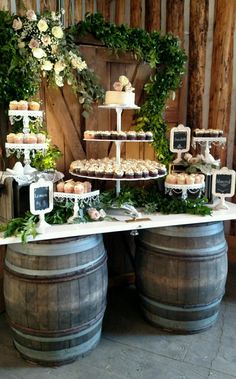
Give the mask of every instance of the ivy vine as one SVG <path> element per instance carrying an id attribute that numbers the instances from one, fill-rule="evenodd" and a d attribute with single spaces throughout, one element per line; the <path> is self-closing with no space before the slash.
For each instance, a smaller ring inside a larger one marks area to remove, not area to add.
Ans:
<path id="1" fill-rule="evenodd" d="M 70 32 L 75 36 L 82 37 L 91 34 L 106 46 L 117 54 L 125 52 L 131 52 L 136 60 L 148 63 L 153 71 L 147 83 L 145 84 L 144 89 L 146 96 L 144 103 L 141 107 L 136 120 L 136 128 L 146 131 L 152 131 L 154 140 L 153 145 L 158 160 L 164 163 L 168 163 L 172 158 L 167 137 L 167 124 L 164 118 L 164 114 L 166 103 L 171 93 L 177 89 L 181 84 L 181 80 L 185 70 L 185 65 L 187 58 L 184 49 L 181 48 L 179 39 L 175 36 L 171 34 L 162 35 L 159 31 L 154 31 L 149 33 L 143 29 L 135 28 L 130 28 L 125 24 L 119 25 L 105 21 L 101 14 L 87 14 L 84 21 L 80 21 L 77 25 L 71 27 Z"/>

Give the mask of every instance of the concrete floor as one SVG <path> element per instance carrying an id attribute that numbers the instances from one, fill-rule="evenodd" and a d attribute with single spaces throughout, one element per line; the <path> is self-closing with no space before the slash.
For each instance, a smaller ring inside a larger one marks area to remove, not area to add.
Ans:
<path id="1" fill-rule="evenodd" d="M 204 332 L 191 335 L 179 335 L 171 334 L 149 325 L 141 316 L 138 304 L 137 294 L 134 287 L 110 289 L 101 342 L 93 352 L 71 364 L 56 368 L 48 368 L 31 365 L 23 360 L 13 346 L 9 331 L 5 319 L 5 314 L 0 315 L 0 379 L 112 379 L 222 379 L 236 378 L 236 264 L 230 264 L 225 298 L 221 305 L 220 317 L 213 327 Z"/>

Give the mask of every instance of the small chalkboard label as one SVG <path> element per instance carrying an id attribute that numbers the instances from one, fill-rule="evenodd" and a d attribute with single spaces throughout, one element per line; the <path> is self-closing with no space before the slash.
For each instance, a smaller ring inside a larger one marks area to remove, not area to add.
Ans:
<path id="1" fill-rule="evenodd" d="M 43 187 L 35 188 L 34 191 L 34 207 L 36 211 L 40 210 L 44 210 L 49 208 L 49 193 L 50 191 L 49 186 L 45 186 L 47 187 Z"/>
<path id="2" fill-rule="evenodd" d="M 219 206 L 217 206 L 217 209 L 227 208 L 227 207 L 224 201 L 225 198 L 234 196 L 235 190 L 235 171 L 233 170 L 229 170 L 228 168 L 224 167 L 219 170 L 215 170 L 213 171 L 212 180 L 212 194 L 220 198 L 221 202 Z"/>
<path id="3" fill-rule="evenodd" d="M 227 194 L 231 193 L 232 181 L 232 175 L 222 174 L 217 174 L 216 176 L 215 191 L 216 193 Z"/>
<path id="4" fill-rule="evenodd" d="M 186 150 L 187 144 L 187 140 L 188 136 L 187 132 L 183 131 L 175 131 L 174 136 L 173 145 L 174 149 L 179 150 Z"/>
<path id="5" fill-rule="evenodd" d="M 39 181 L 30 185 L 30 209 L 31 213 L 36 214 L 41 214 L 50 212 L 53 208 L 53 186 L 52 182 L 45 181 L 42 177 Z"/>

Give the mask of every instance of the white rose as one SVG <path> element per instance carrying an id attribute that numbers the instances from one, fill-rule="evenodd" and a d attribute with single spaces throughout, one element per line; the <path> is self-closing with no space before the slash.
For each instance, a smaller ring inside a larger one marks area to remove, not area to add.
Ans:
<path id="1" fill-rule="evenodd" d="M 37 24 L 37 26 L 40 32 L 45 32 L 48 28 L 47 22 L 45 20 L 41 19 Z"/>
<path id="2" fill-rule="evenodd" d="M 35 58 L 40 59 L 46 56 L 46 55 L 43 49 L 39 48 L 32 48 L 32 53 Z"/>
<path id="3" fill-rule="evenodd" d="M 22 22 L 19 17 L 16 19 L 14 19 L 12 26 L 14 30 L 20 30 L 22 27 Z"/>
<path id="4" fill-rule="evenodd" d="M 54 66 L 54 70 L 57 74 L 64 70 L 66 66 L 64 62 L 62 61 L 57 61 Z"/>
<path id="5" fill-rule="evenodd" d="M 41 38 L 42 43 L 46 46 L 47 46 L 51 44 L 51 40 L 50 37 L 51 36 L 45 35 Z"/>
<path id="6" fill-rule="evenodd" d="M 87 68 L 87 65 L 85 61 L 82 61 L 82 59 L 80 57 L 74 56 L 71 60 L 72 67 L 75 69 L 79 69 L 77 70 L 81 71 L 86 68 Z"/>
<path id="7" fill-rule="evenodd" d="M 26 16 L 29 21 L 36 21 L 37 19 L 37 17 L 34 11 L 33 10 L 29 10 L 26 12 Z"/>
<path id="8" fill-rule="evenodd" d="M 50 71 L 51 71 L 53 67 L 53 63 L 48 60 L 45 60 L 41 66 L 41 70 Z"/>
<path id="9" fill-rule="evenodd" d="M 53 36 L 59 39 L 63 38 L 64 33 L 63 32 L 62 28 L 59 26 L 55 26 L 52 28 L 52 32 Z"/>
<path id="10" fill-rule="evenodd" d="M 58 87 L 63 87 L 64 83 L 63 82 L 63 78 L 59 75 L 55 75 L 55 82 Z"/>
<path id="11" fill-rule="evenodd" d="M 119 77 L 119 82 L 124 86 L 128 85 L 129 81 L 129 80 L 126 76 L 122 75 Z"/>

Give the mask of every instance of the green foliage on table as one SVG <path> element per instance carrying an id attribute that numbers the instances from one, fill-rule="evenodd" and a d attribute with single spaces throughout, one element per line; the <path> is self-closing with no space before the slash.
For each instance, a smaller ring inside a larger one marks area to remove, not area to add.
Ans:
<path id="1" fill-rule="evenodd" d="M 186 55 L 183 49 L 181 48 L 179 39 L 171 34 L 162 35 L 159 31 L 154 31 L 149 33 L 143 29 L 135 28 L 130 28 L 124 24 L 118 25 L 105 21 L 103 17 L 99 14 L 87 14 L 85 20 L 80 22 L 71 28 L 72 33 L 81 37 L 86 35 L 91 34 L 118 55 L 123 52 L 129 52 L 133 53 L 135 59 L 148 63 L 152 69 L 152 73 L 144 88 L 146 96 L 144 103 L 141 107 L 136 122 L 137 130 L 152 131 L 154 140 L 153 144 L 158 160 L 164 163 L 170 162 L 172 156 L 169 149 L 167 137 L 167 125 L 164 119 L 164 114 L 166 103 L 171 94 L 181 85 L 181 79 L 185 71 Z"/>
<path id="2" fill-rule="evenodd" d="M 165 214 L 182 214 L 184 213 L 200 215 L 212 215 L 212 210 L 205 205 L 207 200 L 206 198 L 188 199 L 184 199 L 167 196 L 160 192 L 158 192 L 155 186 L 149 188 L 129 187 L 127 186 L 122 188 L 120 193 L 117 197 L 115 190 L 103 192 L 100 196 L 101 204 L 102 207 L 121 207 L 122 209 L 122 204 L 127 203 L 135 207 L 140 208 L 144 208 L 147 213 L 159 212 Z"/>
<path id="3" fill-rule="evenodd" d="M 25 216 L 23 217 L 14 218 L 8 222 L 5 226 L 1 225 L 1 231 L 5 232 L 4 233 L 4 238 L 10 237 L 13 236 L 20 236 L 21 238 L 22 243 L 26 243 L 29 236 L 32 236 L 33 238 L 38 234 L 36 230 L 36 224 L 38 221 L 38 216 L 34 215 L 33 216 L 30 212 L 26 212 Z"/>

